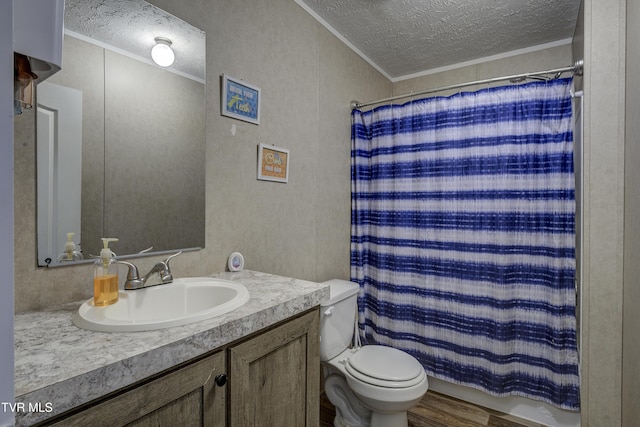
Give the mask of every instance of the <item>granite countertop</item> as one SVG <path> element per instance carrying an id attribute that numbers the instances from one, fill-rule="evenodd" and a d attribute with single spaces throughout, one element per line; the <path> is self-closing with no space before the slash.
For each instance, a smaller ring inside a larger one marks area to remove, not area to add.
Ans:
<path id="1" fill-rule="evenodd" d="M 18 407 L 16 414 L 16 427 L 30 425 L 100 397 L 213 350 L 314 307 L 329 298 L 329 287 L 322 284 L 252 271 L 233 272 L 219 273 L 211 276 L 235 281 L 244 285 L 250 293 L 250 299 L 245 305 L 230 313 L 197 323 L 154 331 L 119 333 L 97 332 L 80 329 L 72 324 L 72 315 L 84 301 L 80 301 L 49 309 L 15 315 L 15 401 L 24 403 L 24 408 Z"/>

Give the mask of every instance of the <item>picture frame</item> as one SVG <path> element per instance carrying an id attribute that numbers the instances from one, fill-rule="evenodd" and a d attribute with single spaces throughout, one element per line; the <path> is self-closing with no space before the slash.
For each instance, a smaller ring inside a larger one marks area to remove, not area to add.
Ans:
<path id="1" fill-rule="evenodd" d="M 260 123 L 260 114 L 261 92 L 260 88 L 230 76 L 222 74 L 222 80 L 221 103 L 221 115 L 259 125 Z"/>
<path id="2" fill-rule="evenodd" d="M 278 182 L 287 183 L 289 177 L 290 155 L 290 150 L 287 149 L 261 143 L 258 146 L 257 179 L 260 180 L 274 181 Z"/>

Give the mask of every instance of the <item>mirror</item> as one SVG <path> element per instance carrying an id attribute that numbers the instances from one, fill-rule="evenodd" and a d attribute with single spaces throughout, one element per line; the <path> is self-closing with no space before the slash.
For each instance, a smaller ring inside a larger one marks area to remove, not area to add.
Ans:
<path id="1" fill-rule="evenodd" d="M 109 245 L 118 256 L 163 253 L 204 247 L 205 207 L 205 33 L 143 0 L 65 0 L 65 33 L 62 70 L 37 86 L 37 119 L 38 266 L 52 266 L 91 261 L 90 257 L 100 254 L 102 237 L 115 237 L 120 240 Z M 152 61 L 150 53 L 157 37 L 167 38 L 175 55 L 173 65 L 161 67 Z M 68 232 L 84 260 L 69 256 L 64 252 Z"/>

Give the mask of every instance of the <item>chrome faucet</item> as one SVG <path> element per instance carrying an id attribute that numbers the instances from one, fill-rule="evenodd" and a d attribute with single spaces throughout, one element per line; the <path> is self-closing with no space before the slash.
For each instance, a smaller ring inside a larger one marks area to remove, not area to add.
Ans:
<path id="1" fill-rule="evenodd" d="M 166 259 L 155 264 L 147 274 L 142 279 L 140 277 L 137 266 L 132 263 L 118 260 L 117 262 L 128 266 L 128 272 L 124 287 L 125 290 L 134 290 L 152 286 L 171 283 L 173 278 L 169 264 L 169 261 L 183 252 L 179 251 Z"/>

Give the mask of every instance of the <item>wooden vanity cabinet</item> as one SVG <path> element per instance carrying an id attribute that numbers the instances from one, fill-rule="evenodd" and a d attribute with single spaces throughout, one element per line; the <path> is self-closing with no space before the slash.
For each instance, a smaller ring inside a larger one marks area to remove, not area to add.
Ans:
<path id="1" fill-rule="evenodd" d="M 316 308 L 268 329 L 231 344 L 210 355 L 105 399 L 77 410 L 73 414 L 46 421 L 43 425 L 61 427 L 113 427 L 117 426 L 138 427 L 188 427 L 193 426 L 216 427 L 319 427 L 319 388 L 320 374 L 319 351 L 319 309 Z M 222 374 L 226 374 L 226 381 L 222 381 Z"/>
<path id="2" fill-rule="evenodd" d="M 220 351 L 210 356 L 124 392 L 59 421 L 46 424 L 47 426 L 66 427 L 112 427 L 116 426 L 139 427 L 192 427 L 200 426 L 209 427 L 224 427 L 226 416 L 225 408 L 226 398 L 226 388 L 216 385 L 216 377 L 225 373 L 225 351 Z"/>
<path id="3" fill-rule="evenodd" d="M 229 386 L 228 417 L 230 427 L 319 427 L 319 391 L 320 372 L 319 349 L 319 310 L 316 309 L 266 332 L 238 344 L 230 346 L 227 354 L 230 380 Z"/>

